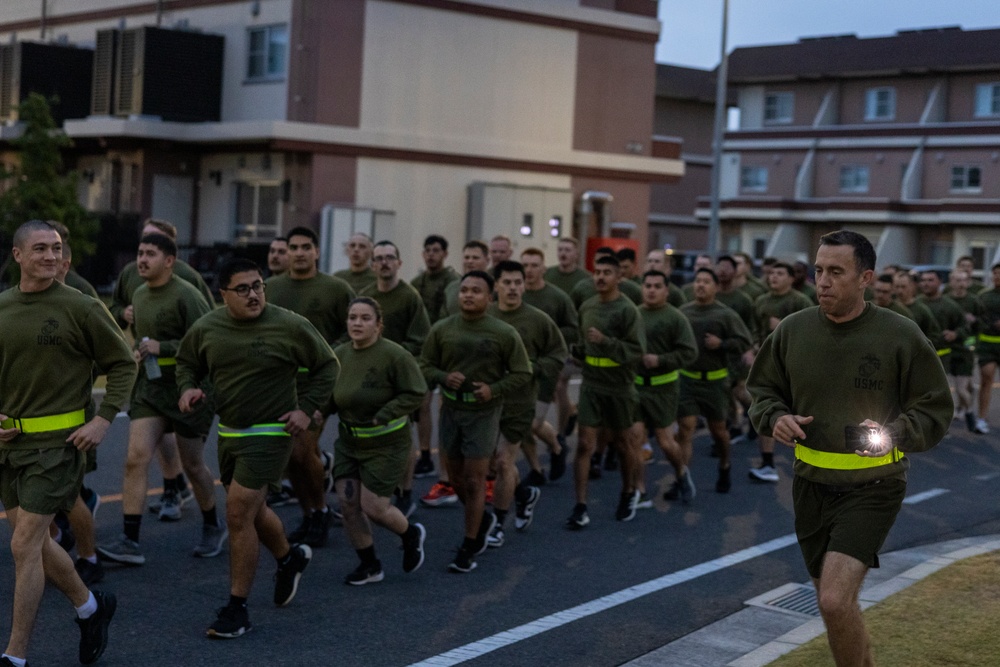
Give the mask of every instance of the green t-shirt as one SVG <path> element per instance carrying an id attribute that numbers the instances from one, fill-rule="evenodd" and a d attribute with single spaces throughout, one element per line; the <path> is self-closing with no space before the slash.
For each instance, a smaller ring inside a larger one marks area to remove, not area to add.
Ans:
<path id="1" fill-rule="evenodd" d="M 993 336 L 1000 336 L 1000 289 L 995 288 L 981 291 L 977 296 L 981 310 L 981 321 L 980 333 L 984 335 Z"/>
<path id="2" fill-rule="evenodd" d="M 436 273 L 422 272 L 411 281 L 411 285 L 416 288 L 421 297 L 428 314 L 431 324 L 435 323 L 443 316 L 442 311 L 445 301 L 445 288 L 451 283 L 460 280 L 459 274 L 452 267 L 446 267 Z"/>
<path id="3" fill-rule="evenodd" d="M 846 454 L 845 427 L 871 419 L 890 427 L 897 435 L 893 443 L 904 452 L 924 451 L 936 445 L 946 433 L 954 411 L 948 382 L 937 354 L 914 322 L 889 311 L 869 304 L 860 316 L 846 323 L 833 323 L 818 309 L 804 310 L 787 317 L 765 341 L 750 372 L 747 385 L 753 401 L 748 414 L 760 435 L 771 435 L 776 419 L 785 414 L 813 417 L 812 423 L 800 425 L 806 436 L 801 445 L 817 451 Z M 848 485 L 886 477 L 905 477 L 908 458 L 884 465 L 847 470 L 817 467 L 796 459 L 794 473 L 821 484 Z"/>
<path id="4" fill-rule="evenodd" d="M 755 276 L 748 275 L 746 281 L 739 289 L 749 298 L 752 303 L 759 297 L 769 293 L 769 289 L 765 284 L 765 283 Z"/>
<path id="5" fill-rule="evenodd" d="M 125 328 L 127 324 L 124 319 L 124 312 L 127 307 L 132 304 L 132 298 L 135 290 L 145 283 L 144 279 L 139 275 L 136 262 L 134 260 L 124 267 L 119 275 L 115 285 L 110 310 L 122 328 Z M 208 303 L 214 306 L 215 302 L 213 293 L 199 273 L 191 266 L 178 258 L 174 265 L 174 275 L 194 285 L 205 298 Z"/>
<path id="6" fill-rule="evenodd" d="M 668 294 L 667 303 L 678 309 L 689 300 L 681 287 L 669 281 L 668 286 Z"/>
<path id="7" fill-rule="evenodd" d="M 260 316 L 249 320 L 235 320 L 224 307 L 214 310 L 198 320 L 183 337 L 177 356 L 176 379 L 181 392 L 200 386 L 206 376 L 215 389 L 216 410 L 222 424 L 231 428 L 248 428 L 254 424 L 275 422 L 284 414 L 298 408 L 311 416 L 315 410 L 326 410 L 330 402 L 338 366 L 333 352 L 320 333 L 306 318 L 273 304 L 266 304 Z M 299 368 L 309 369 L 300 374 Z"/>
<path id="8" fill-rule="evenodd" d="M 334 273 L 332 275 L 343 280 L 349 285 L 356 294 L 360 294 L 365 288 L 375 284 L 377 277 L 375 273 L 370 267 L 366 267 L 363 271 L 355 272 L 350 269 L 341 270 Z"/>
<path id="9" fill-rule="evenodd" d="M 395 287 L 387 292 L 380 292 L 376 283 L 363 290 L 359 295 L 370 297 L 380 305 L 383 315 L 383 337 L 403 347 L 415 357 L 419 355 L 426 337 L 430 329 L 429 319 L 419 294 L 416 289 L 404 281 L 400 281 Z"/>
<path id="10" fill-rule="evenodd" d="M 646 348 L 644 328 L 638 308 L 620 292 L 619 297 L 603 303 L 597 296 L 587 299 L 579 308 L 580 332 L 580 342 L 574 349 L 575 356 L 582 361 L 582 381 L 592 391 L 605 394 L 629 392 L 634 385 L 635 370 L 634 361 L 644 353 Z M 605 337 L 601 343 L 587 341 L 587 331 L 593 327 L 600 331 Z"/>
<path id="11" fill-rule="evenodd" d="M 759 296 L 754 304 L 755 324 L 759 342 L 772 332 L 771 318 L 776 318 L 780 321 L 791 314 L 815 305 L 804 295 L 794 289 L 782 295 L 770 293 Z"/>
<path id="12" fill-rule="evenodd" d="M 738 314 L 732 309 L 717 301 L 705 306 L 693 301 L 684 305 L 680 310 L 690 323 L 698 346 L 698 357 L 684 369 L 697 372 L 717 371 L 728 367 L 727 360 L 729 356 L 736 357 L 742 354 L 753 345 L 751 334 Z M 705 347 L 705 334 L 712 334 L 721 339 L 722 343 L 718 348 L 711 350 Z"/>
<path id="13" fill-rule="evenodd" d="M 720 287 L 715 298 L 717 302 L 724 304 L 734 310 L 739 316 L 748 330 L 753 333 L 756 328 L 753 302 L 744 292 L 739 289 L 734 289 L 729 292 L 723 292 Z"/>
<path id="14" fill-rule="evenodd" d="M 525 303 L 541 310 L 555 322 L 559 329 L 567 346 L 576 343 L 578 339 L 578 316 L 575 306 L 567 293 L 547 283 L 539 290 L 525 290 L 523 297 Z"/>
<path id="15" fill-rule="evenodd" d="M 818 305 L 818 297 L 817 292 L 815 288 L 811 283 L 806 282 L 800 287 L 794 288 L 809 298 L 814 304 L 814 305 Z"/>
<path id="16" fill-rule="evenodd" d="M 82 293 L 93 298 L 100 298 L 95 288 L 85 279 L 75 271 L 71 269 L 67 274 L 65 278 L 65 284 L 76 289 Z"/>
<path id="17" fill-rule="evenodd" d="M 311 322 L 331 346 L 344 342 L 347 338 L 347 313 L 349 304 L 356 294 L 346 282 L 338 278 L 320 273 L 306 279 L 293 279 L 288 273 L 268 278 L 266 282 L 266 298 L 267 302 L 289 310 L 303 316 Z"/>
<path id="18" fill-rule="evenodd" d="M 940 326 L 930 309 L 921 300 L 915 299 L 912 303 L 904 304 L 911 312 L 913 319 L 930 342 L 937 348 L 942 345 L 941 332 Z"/>
<path id="19" fill-rule="evenodd" d="M 489 315 L 468 320 L 460 313 L 434 323 L 424 344 L 420 359 L 421 369 L 428 384 L 440 384 L 443 392 L 453 392 L 446 384 L 447 376 L 453 372 L 461 372 L 466 379 L 458 390 L 465 398 L 475 390 L 473 383 L 485 383 L 490 386 L 493 398 L 486 402 L 460 400 L 454 401 L 445 393 L 443 400 L 455 408 L 465 410 L 484 410 L 500 404 L 503 399 L 525 388 L 531 381 L 532 369 L 524 346 L 516 330 L 509 325 Z"/>
<path id="20" fill-rule="evenodd" d="M 502 310 L 495 304 L 490 307 L 490 315 L 512 326 L 518 333 L 523 343 L 533 370 L 533 377 L 530 385 L 505 400 L 505 409 L 510 405 L 532 405 L 543 388 L 550 394 L 553 390 L 567 358 L 568 351 L 562 335 L 555 323 L 546 313 L 530 305 L 523 303 L 519 308 L 509 311 Z"/>
<path id="21" fill-rule="evenodd" d="M 939 350 L 950 349 L 955 350 L 964 349 L 965 340 L 971 331 L 966 322 L 964 311 L 952 298 L 944 296 L 940 296 L 934 299 L 921 298 L 921 302 L 931 311 L 941 330 L 941 338 L 935 343 Z M 943 338 L 943 331 L 953 331 L 957 334 L 955 340 L 950 343 Z"/>
<path id="22" fill-rule="evenodd" d="M 194 323 L 213 309 L 193 286 L 174 275 L 166 284 L 156 287 L 151 287 L 147 284 L 140 286 L 133 295 L 133 300 L 136 340 L 138 344 L 145 336 L 160 343 L 160 358 L 175 357 L 181 340 Z M 162 380 L 174 382 L 174 365 L 161 366 Z M 142 366 L 141 374 L 145 374 L 145 367 Z"/>
<path id="23" fill-rule="evenodd" d="M 107 374 L 107 389 L 97 415 L 111 422 L 128 400 L 136 374 L 136 364 L 120 329 L 103 303 L 57 281 L 41 292 L 22 293 L 17 285 L 0 294 L 0 413 L 12 418 L 27 418 L 57 415 L 88 408 L 92 397 L 92 372 L 96 365 L 98 374 Z M 76 427 L 57 431 L 18 435 L 8 442 L 0 442 L 0 448 L 21 449 L 66 447 L 65 439 Z"/>
<path id="24" fill-rule="evenodd" d="M 591 275 L 585 270 L 578 267 L 567 273 L 562 272 L 557 265 L 548 268 L 545 272 L 543 277 L 546 282 L 561 290 L 570 296 L 576 284 L 583 280 L 592 280 Z"/>
<path id="25" fill-rule="evenodd" d="M 341 420 L 352 425 L 373 425 L 373 420 L 382 426 L 397 418 L 407 416 L 419 408 L 427 391 L 427 386 L 419 367 L 413 356 L 397 344 L 381 337 L 375 344 L 362 350 L 355 350 L 351 341 L 336 347 L 335 354 L 340 363 L 340 370 L 333 391 L 334 403 Z M 382 438 L 374 438 L 365 442 L 377 445 Z M 409 430 L 404 430 L 406 438 L 410 437 Z"/>
<path id="26" fill-rule="evenodd" d="M 674 306 L 668 304 L 656 309 L 651 309 L 644 305 L 639 309 L 644 328 L 646 344 L 646 353 L 658 355 L 658 366 L 648 369 L 639 357 L 635 361 L 635 367 L 638 375 L 648 378 L 676 371 L 691 364 L 698 357 L 698 348 L 693 331 L 687 318 Z M 653 391 L 663 389 L 671 389 L 670 385 L 651 386 L 641 385 L 642 390 Z"/>

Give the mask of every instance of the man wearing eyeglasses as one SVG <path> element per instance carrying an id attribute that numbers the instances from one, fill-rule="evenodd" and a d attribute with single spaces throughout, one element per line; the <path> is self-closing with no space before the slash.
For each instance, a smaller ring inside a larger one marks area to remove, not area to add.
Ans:
<path id="1" fill-rule="evenodd" d="M 348 283 L 339 278 L 319 273 L 317 266 L 319 255 L 319 238 L 313 230 L 305 227 L 295 227 L 287 233 L 290 259 L 289 271 L 283 275 L 269 278 L 266 283 L 270 302 L 303 316 L 311 322 L 331 347 L 347 340 L 346 327 L 348 306 L 355 293 Z M 302 433 L 293 435 L 294 445 L 287 474 L 304 515 L 301 524 L 288 535 L 292 542 L 303 542 L 313 547 L 323 547 L 326 543 L 333 516 L 326 503 L 324 478 L 328 471 L 332 471 L 332 455 L 320 453 L 319 440 L 324 421 L 319 421 Z"/>
<path id="2" fill-rule="evenodd" d="M 383 240 L 375 244 L 373 252 L 373 262 L 377 283 L 362 290 L 359 295 L 370 297 L 378 303 L 382 310 L 383 337 L 400 345 L 415 357 L 419 357 L 424 342 L 430 329 L 430 320 L 419 293 L 414 287 L 399 278 L 399 271 L 402 265 L 398 249 L 391 241 Z M 405 479 L 400 481 L 399 493 L 394 497 L 395 506 L 408 518 L 417 507 L 412 500 L 412 485 L 414 473 L 415 458 L 411 463 Z M 414 422 L 419 421 L 420 411 L 414 413 Z"/>
<path id="3" fill-rule="evenodd" d="M 236 638 L 251 629 L 246 604 L 257 567 L 258 548 L 261 542 L 278 560 L 273 602 L 282 607 L 294 598 L 301 575 L 312 555 L 309 545 L 288 543 L 280 518 L 265 503 L 268 489 L 277 489 L 293 448 L 292 440 L 312 428 L 314 414 L 328 406 L 337 369 L 336 358 L 318 330 L 306 318 L 267 304 L 260 269 L 247 259 L 233 259 L 221 268 L 219 278 L 225 308 L 215 310 L 197 321 L 183 338 L 177 356 L 176 378 L 181 394 L 179 405 L 182 412 L 192 412 L 206 397 L 199 384 L 207 377 L 215 388 L 216 410 L 220 418 L 218 451 L 220 476 L 227 493 L 227 520 L 230 530 L 231 598 L 206 633 L 212 638 Z"/>

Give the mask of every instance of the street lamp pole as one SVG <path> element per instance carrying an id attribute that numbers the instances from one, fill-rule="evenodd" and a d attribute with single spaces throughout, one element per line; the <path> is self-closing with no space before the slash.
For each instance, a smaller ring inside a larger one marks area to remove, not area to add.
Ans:
<path id="1" fill-rule="evenodd" d="M 720 190 L 722 158 L 722 147 L 726 118 L 728 57 L 727 46 L 728 0 L 723 0 L 721 36 L 721 52 L 720 63 L 717 70 L 717 78 L 713 142 L 713 163 L 711 181 L 711 210 L 708 231 L 708 241 L 707 252 L 715 258 L 719 249 L 720 223 L 719 209 L 720 205 Z"/>

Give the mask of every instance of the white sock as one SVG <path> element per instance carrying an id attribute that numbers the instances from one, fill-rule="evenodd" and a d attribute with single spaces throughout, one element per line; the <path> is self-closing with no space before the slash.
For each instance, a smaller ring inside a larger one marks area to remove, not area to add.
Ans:
<path id="1" fill-rule="evenodd" d="M 92 592 L 88 592 L 89 598 L 82 606 L 75 608 L 79 619 L 84 619 L 88 618 L 96 612 L 98 607 L 96 599 Z"/>
<path id="2" fill-rule="evenodd" d="M 98 558 L 96 554 L 89 557 L 85 557 L 84 559 L 90 563 L 92 564 L 96 564 L 98 560 Z"/>
<path id="3" fill-rule="evenodd" d="M 0 657 L 7 658 L 16 667 L 26 667 L 26 658 L 18 658 L 5 653 Z"/>

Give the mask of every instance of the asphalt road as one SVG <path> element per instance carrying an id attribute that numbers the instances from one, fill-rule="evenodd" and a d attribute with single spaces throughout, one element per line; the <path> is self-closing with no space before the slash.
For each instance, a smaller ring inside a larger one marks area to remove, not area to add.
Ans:
<path id="1" fill-rule="evenodd" d="M 208 641 L 203 632 L 228 597 L 228 563 L 225 556 L 202 561 L 189 554 L 199 535 L 200 519 L 191 504 L 179 523 L 158 523 L 150 514 L 143 524 L 142 543 L 148 562 L 142 567 L 108 566 L 102 589 L 116 592 L 120 601 L 103 665 L 407 665 L 442 656 L 427 664 L 618 665 L 741 609 L 743 601 L 790 581 L 809 579 L 792 540 L 790 450 L 778 451 L 779 485 L 751 483 L 745 471 L 757 461 L 755 447 L 745 444 L 734 447 L 732 492 L 722 495 L 713 492 L 715 461 L 708 457 L 708 437 L 698 437 L 693 468 L 700 494 L 688 508 L 658 498 L 673 477 L 660 456 L 645 471 L 657 505 L 626 524 L 612 518 L 620 488 L 617 472 L 591 483 L 590 527 L 575 533 L 561 527 L 573 504 L 571 477 L 544 486 L 533 524 L 524 534 L 509 528 L 506 546 L 478 557 L 479 569 L 461 576 L 445 570 L 461 540 L 461 508 L 419 509 L 414 518 L 428 528 L 426 563 L 417 573 L 403 575 L 397 537 L 376 528 L 376 546 L 387 573 L 384 582 L 360 587 L 345 586 L 341 579 L 356 566 L 356 557 L 337 528 L 329 546 L 316 551 L 294 602 L 279 610 L 271 602 L 274 561 L 263 549 L 250 606 L 254 630 L 240 640 Z M 888 551 L 958 537 L 1000 532 L 1000 513 L 995 502 L 1000 486 L 1000 437 L 974 436 L 956 421 L 951 434 L 934 451 L 914 456 L 907 493 L 915 502 L 905 505 L 884 548 Z M 78 635 L 70 605 L 52 588 L 46 592 L 28 655 L 32 665 L 75 664 Z M 119 417 L 100 449 L 100 468 L 87 482 L 105 497 L 119 493 L 128 421 Z M 8 548 L 0 549 L 0 627 L 6 634 L 10 624 L 13 566 Z M 108 497 L 97 515 L 98 542 L 111 539 L 121 531 L 121 503 Z M 288 528 L 299 520 L 297 505 L 278 509 Z M 423 493 L 434 479 L 417 480 L 416 492 Z M 0 525 L 0 540 L 9 541 L 9 525 Z M 323 442 L 330 450 L 333 430 L 328 425 Z M 210 461 L 216 452 L 214 435 L 207 445 Z M 158 485 L 156 465 L 149 479 Z"/>

